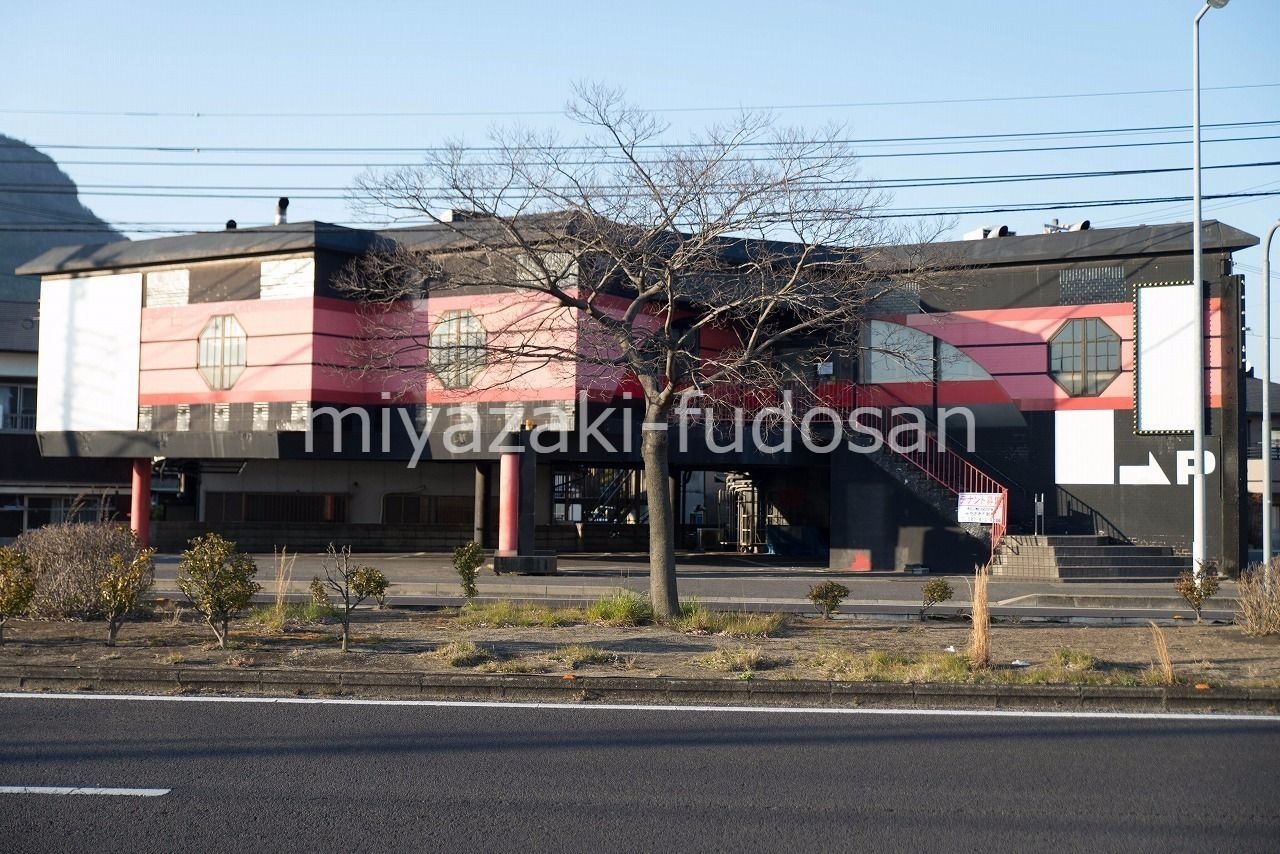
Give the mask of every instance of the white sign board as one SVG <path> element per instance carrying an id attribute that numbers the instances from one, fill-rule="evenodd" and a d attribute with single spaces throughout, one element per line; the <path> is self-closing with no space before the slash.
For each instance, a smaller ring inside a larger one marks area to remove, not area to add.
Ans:
<path id="1" fill-rule="evenodd" d="M 1195 422 L 1196 404 L 1193 386 L 1197 343 L 1194 328 L 1197 305 L 1196 289 L 1190 283 L 1175 285 L 1157 285 L 1141 286 L 1136 289 L 1136 432 L 1180 432 L 1192 430 Z"/>
<path id="2" fill-rule="evenodd" d="M 963 523 L 994 524 L 998 519 L 1002 493 L 966 493 L 958 494 L 958 522 Z"/>

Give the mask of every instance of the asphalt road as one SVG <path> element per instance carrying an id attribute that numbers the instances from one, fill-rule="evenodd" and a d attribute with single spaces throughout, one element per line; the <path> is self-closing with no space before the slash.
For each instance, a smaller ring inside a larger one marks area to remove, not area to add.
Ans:
<path id="1" fill-rule="evenodd" d="M 0 698 L 0 851 L 506 851 L 1047 850 L 1154 851 L 1185 850 L 1274 851 L 1280 843 L 1280 721 L 801 713 L 568 708 Z M 169 789 L 163 796 L 8 794 L 9 786 L 82 786 Z"/>

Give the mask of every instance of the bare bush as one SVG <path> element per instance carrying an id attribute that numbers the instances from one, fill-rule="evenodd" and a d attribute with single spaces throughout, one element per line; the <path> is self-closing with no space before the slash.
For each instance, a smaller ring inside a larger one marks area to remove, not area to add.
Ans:
<path id="1" fill-rule="evenodd" d="M 1280 634 L 1280 584 L 1273 580 L 1269 583 L 1264 570 L 1259 566 L 1241 573 L 1237 587 L 1235 621 L 1244 634 L 1257 637 Z M 1273 574 L 1276 568 L 1273 562 Z"/>
<path id="2" fill-rule="evenodd" d="M 105 614 L 102 598 L 102 585 L 112 571 L 112 557 L 119 556 L 127 566 L 136 559 L 142 547 L 128 527 L 108 523 L 64 522 L 50 525 L 24 533 L 15 542 L 15 546 L 28 557 L 36 578 L 36 589 L 31 611 L 37 615 L 54 617 L 99 618 Z"/>
<path id="3" fill-rule="evenodd" d="M 324 586 L 338 594 L 341 604 L 338 612 L 342 627 L 341 651 L 348 652 L 351 614 L 365 599 L 384 595 L 390 583 L 382 572 L 371 566 L 356 563 L 352 558 L 350 546 L 343 546 L 340 550 L 330 543 L 327 552 L 327 558 L 324 564 Z"/>

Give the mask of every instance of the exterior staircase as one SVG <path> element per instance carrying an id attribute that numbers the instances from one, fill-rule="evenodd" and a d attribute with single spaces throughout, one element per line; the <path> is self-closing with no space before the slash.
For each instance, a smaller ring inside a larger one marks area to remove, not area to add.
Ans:
<path id="1" fill-rule="evenodd" d="M 1176 555 L 1167 547 L 1145 546 L 1123 543 L 1106 536 L 1090 535 L 1060 535 L 1040 536 L 1008 534 L 993 554 L 992 571 L 995 576 L 1056 581 L 1080 581 L 1136 579 L 1164 580 L 1176 578 L 1181 572 L 1191 568 L 1191 557 Z"/>
<path id="2" fill-rule="evenodd" d="M 942 447 L 932 434 L 924 436 L 923 447 L 898 450 L 886 442 L 875 452 L 865 456 L 946 519 L 958 519 L 958 499 L 961 493 L 986 493 L 1000 496 L 994 524 L 958 522 L 959 526 L 976 539 L 987 544 L 994 555 L 1006 533 L 1008 517 L 1008 488 L 991 477 L 954 451 Z M 862 415 L 859 419 L 864 425 L 878 429 L 886 438 L 894 428 L 905 422 L 886 409 Z"/>

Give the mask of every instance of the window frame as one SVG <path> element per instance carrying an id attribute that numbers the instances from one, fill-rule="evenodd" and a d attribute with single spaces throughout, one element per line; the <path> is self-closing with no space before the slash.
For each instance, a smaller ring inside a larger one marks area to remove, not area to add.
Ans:
<path id="1" fill-rule="evenodd" d="M 1122 372 L 1122 337 L 1099 316 L 1069 318 L 1056 330 L 1047 343 L 1047 372 L 1052 380 L 1071 397 L 1097 397 L 1103 394 Z"/>
<path id="2" fill-rule="evenodd" d="M 487 366 L 484 349 L 487 343 L 488 331 L 478 316 L 470 309 L 457 309 L 444 312 L 438 317 L 429 337 L 428 363 L 432 373 L 445 389 L 460 389 L 470 387 Z"/>
<path id="3" fill-rule="evenodd" d="M 197 370 L 210 389 L 217 391 L 231 390 L 247 368 L 247 333 L 234 314 L 211 315 L 202 329 L 197 339 Z"/>

